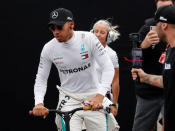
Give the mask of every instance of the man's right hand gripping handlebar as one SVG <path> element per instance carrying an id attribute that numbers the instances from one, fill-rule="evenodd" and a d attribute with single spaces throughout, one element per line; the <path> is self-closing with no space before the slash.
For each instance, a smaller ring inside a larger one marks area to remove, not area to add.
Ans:
<path id="1" fill-rule="evenodd" d="M 29 113 L 31 115 L 38 116 L 42 116 L 43 118 L 47 118 L 45 117 L 49 114 L 49 110 L 45 107 L 44 106 L 43 104 L 39 104 L 37 105 L 32 109 L 34 110 L 30 110 Z"/>

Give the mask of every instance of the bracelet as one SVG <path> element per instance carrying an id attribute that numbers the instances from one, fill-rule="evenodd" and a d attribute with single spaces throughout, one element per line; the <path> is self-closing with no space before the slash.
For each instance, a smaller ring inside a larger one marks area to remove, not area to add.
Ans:
<path id="1" fill-rule="evenodd" d="M 118 110 L 119 104 L 110 104 L 110 106 L 113 106 L 117 108 Z"/>

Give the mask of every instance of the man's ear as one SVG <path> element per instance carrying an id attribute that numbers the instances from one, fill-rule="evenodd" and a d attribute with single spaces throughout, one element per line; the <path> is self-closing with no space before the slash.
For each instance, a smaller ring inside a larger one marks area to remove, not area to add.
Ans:
<path id="1" fill-rule="evenodd" d="M 70 28 L 73 29 L 74 29 L 74 22 L 72 22 L 74 21 L 70 22 Z"/>
<path id="2" fill-rule="evenodd" d="M 163 21 L 161 25 L 162 29 L 162 30 L 166 30 L 168 28 L 168 24 L 167 23 L 163 23 Z"/>

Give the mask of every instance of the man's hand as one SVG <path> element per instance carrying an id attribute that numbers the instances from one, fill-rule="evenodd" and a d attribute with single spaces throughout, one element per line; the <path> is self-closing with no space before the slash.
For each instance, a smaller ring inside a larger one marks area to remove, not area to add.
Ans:
<path id="1" fill-rule="evenodd" d="M 117 107 L 113 106 L 111 106 L 110 109 L 111 109 L 111 113 L 115 116 L 117 115 L 118 111 Z"/>
<path id="2" fill-rule="evenodd" d="M 43 118 L 46 118 L 47 114 L 48 116 L 49 110 L 45 107 L 42 105 L 44 104 L 39 104 L 35 106 L 32 111 L 29 111 L 29 114 L 36 116 L 43 116 Z"/>
<path id="3" fill-rule="evenodd" d="M 138 76 L 140 77 L 140 82 L 155 86 L 162 88 L 164 87 L 163 83 L 163 79 L 162 75 L 153 75 L 145 73 L 142 69 L 138 69 L 132 68 L 131 72 L 132 72 L 133 81 L 134 79 L 135 81 Z"/>
<path id="4" fill-rule="evenodd" d="M 141 69 L 132 68 L 131 72 L 132 74 L 133 80 L 136 80 L 138 76 L 139 78 L 140 76 L 140 82 L 144 82 L 145 80 L 145 78 L 147 74 Z"/>
<path id="5" fill-rule="evenodd" d="M 97 94 L 94 98 L 90 98 L 89 101 L 91 106 L 91 110 L 95 111 L 95 110 L 103 108 L 102 104 L 104 97 L 103 95 L 99 94 Z"/>
<path id="6" fill-rule="evenodd" d="M 153 44 L 158 44 L 159 43 L 159 39 L 158 35 L 155 31 L 151 30 L 150 33 L 149 31 L 141 45 L 141 48 L 147 48 L 151 46 Z"/>

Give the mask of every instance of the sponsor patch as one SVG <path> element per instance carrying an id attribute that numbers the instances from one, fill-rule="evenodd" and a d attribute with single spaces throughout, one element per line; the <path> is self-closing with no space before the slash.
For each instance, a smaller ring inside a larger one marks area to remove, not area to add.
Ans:
<path id="1" fill-rule="evenodd" d="M 83 54 L 85 55 L 81 55 L 82 59 L 87 59 L 89 57 L 88 54 Z"/>

